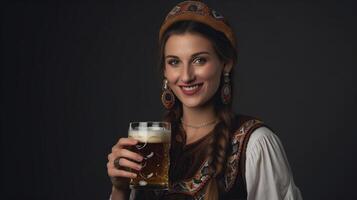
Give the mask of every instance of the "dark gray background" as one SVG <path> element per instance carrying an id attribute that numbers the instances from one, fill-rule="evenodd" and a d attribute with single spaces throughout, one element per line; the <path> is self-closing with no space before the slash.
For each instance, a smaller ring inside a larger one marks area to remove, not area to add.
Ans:
<path id="1" fill-rule="evenodd" d="M 109 3 L 9 3 L 1 5 L 1 48 L 2 52 L 1 79 L 1 199 L 108 199 L 111 187 L 106 171 L 107 155 L 118 137 L 126 135 L 129 121 L 161 119 L 163 110 L 159 100 L 161 84 L 160 77 L 156 66 L 158 30 L 165 15 L 178 1 L 117 1 Z M 227 17 L 238 34 L 240 55 L 236 73 L 236 86 L 235 111 L 259 117 L 274 129 L 284 144 L 296 181 L 305 199 L 356 199 L 355 178 L 356 132 L 354 128 L 356 108 L 356 8 L 351 2 L 343 1 L 286 1 L 277 2 L 267 1 L 206 1 Z"/>

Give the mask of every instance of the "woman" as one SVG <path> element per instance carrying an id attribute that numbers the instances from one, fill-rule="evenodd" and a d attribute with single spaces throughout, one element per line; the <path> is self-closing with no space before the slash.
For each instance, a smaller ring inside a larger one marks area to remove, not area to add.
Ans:
<path id="1" fill-rule="evenodd" d="M 236 40 L 233 32 L 223 16 L 200 1 L 185 1 L 175 6 L 167 16 L 161 27 L 159 36 L 160 48 L 160 64 L 164 78 L 162 101 L 168 112 L 165 119 L 172 123 L 172 140 L 170 156 L 171 161 L 169 174 L 171 189 L 165 192 L 143 191 L 131 192 L 131 199 L 281 199 L 302 199 L 299 189 L 295 186 L 289 165 L 281 143 L 275 134 L 260 121 L 251 117 L 233 114 L 231 103 L 232 99 L 232 76 L 237 59 Z M 134 178 L 136 174 L 129 172 L 128 168 L 140 170 L 142 157 L 124 148 L 136 144 L 136 140 L 122 137 L 113 148 L 108 157 L 108 173 L 113 182 L 112 199 L 129 199 L 128 180 Z"/>

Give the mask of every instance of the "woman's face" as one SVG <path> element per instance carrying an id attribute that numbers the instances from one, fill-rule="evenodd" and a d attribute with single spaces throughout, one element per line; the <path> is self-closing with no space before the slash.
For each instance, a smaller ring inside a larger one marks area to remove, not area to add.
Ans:
<path id="1" fill-rule="evenodd" d="M 228 64 L 224 66 L 224 64 L 218 57 L 210 41 L 199 34 L 185 33 L 186 34 L 173 35 L 169 37 L 165 45 L 164 57 L 165 61 L 165 66 L 164 75 L 168 81 L 169 86 L 184 106 L 192 108 L 202 106 L 210 100 L 216 92 L 219 86 L 222 74 L 222 70 L 230 71 L 231 65 Z"/>

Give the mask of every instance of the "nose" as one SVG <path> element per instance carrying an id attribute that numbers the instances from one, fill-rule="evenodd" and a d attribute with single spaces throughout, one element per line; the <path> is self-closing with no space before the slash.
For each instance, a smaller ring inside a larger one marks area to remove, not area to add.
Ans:
<path id="1" fill-rule="evenodd" d="M 194 67 L 188 64 L 186 65 L 182 68 L 181 77 L 181 81 L 185 83 L 189 83 L 195 80 L 195 73 L 193 68 Z"/>

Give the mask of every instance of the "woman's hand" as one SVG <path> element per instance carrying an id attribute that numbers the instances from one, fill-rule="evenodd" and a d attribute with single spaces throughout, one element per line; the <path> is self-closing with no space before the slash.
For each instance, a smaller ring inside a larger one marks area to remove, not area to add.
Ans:
<path id="1" fill-rule="evenodd" d="M 137 140 L 130 138 L 120 138 L 118 142 L 112 148 L 112 152 L 108 155 L 107 172 L 112 182 L 114 187 L 118 190 L 123 190 L 127 189 L 130 178 L 136 178 L 137 174 L 130 171 L 140 171 L 142 167 L 139 163 L 143 160 L 142 156 L 125 148 L 125 147 L 129 147 L 137 144 L 138 142 Z M 114 163 L 114 162 L 116 162 L 116 167 Z"/>

